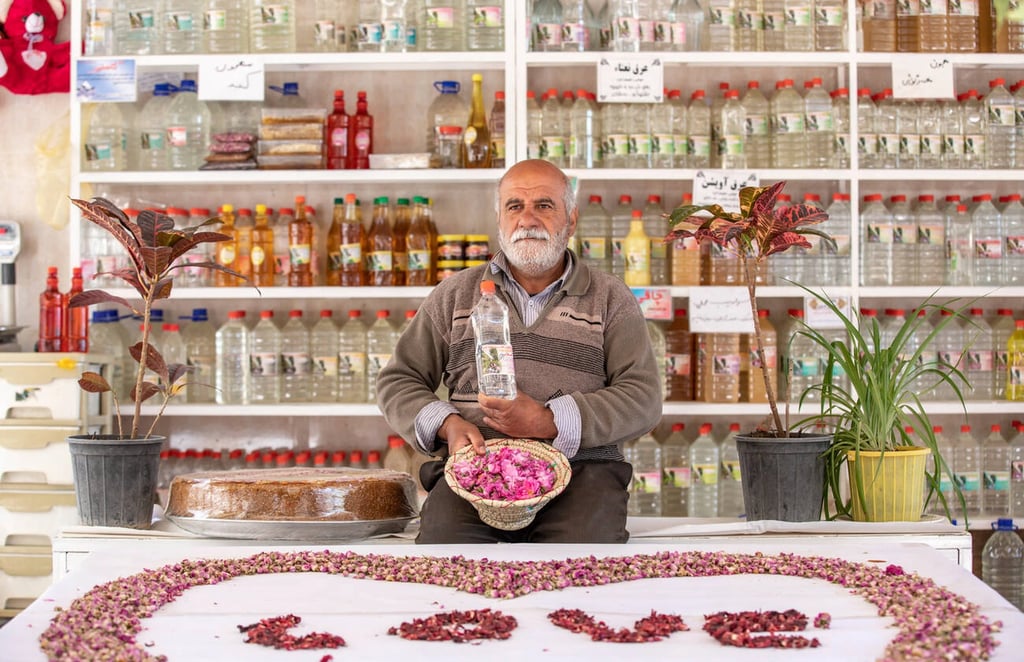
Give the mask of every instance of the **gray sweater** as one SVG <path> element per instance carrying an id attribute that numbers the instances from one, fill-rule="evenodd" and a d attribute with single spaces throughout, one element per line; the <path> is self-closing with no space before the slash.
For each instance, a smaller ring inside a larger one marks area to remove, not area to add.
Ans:
<path id="1" fill-rule="evenodd" d="M 620 280 L 582 265 L 569 253 L 575 264 L 567 281 L 555 292 L 533 326 L 525 327 L 517 311 L 510 305 L 510 326 L 518 389 L 541 403 L 568 394 L 577 403 L 581 418 L 580 448 L 572 460 L 622 459 L 621 445 L 656 427 L 661 415 L 660 380 L 642 313 L 632 293 Z M 422 303 L 415 318 L 399 340 L 392 358 L 376 379 L 378 402 L 389 425 L 411 443 L 415 438 L 414 421 L 421 408 L 438 399 L 435 393 L 442 380 L 449 390 L 449 399 L 464 418 L 478 426 L 485 438 L 505 436 L 483 424 L 477 397 L 475 339 L 469 317 L 478 298 L 480 279 L 495 280 L 499 297 L 503 297 L 504 276 L 485 265 L 466 270 L 441 282 Z"/>

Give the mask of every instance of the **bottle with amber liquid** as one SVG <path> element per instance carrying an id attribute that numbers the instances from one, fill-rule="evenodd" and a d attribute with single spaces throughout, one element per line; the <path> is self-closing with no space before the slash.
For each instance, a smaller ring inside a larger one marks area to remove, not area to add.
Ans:
<path id="1" fill-rule="evenodd" d="M 428 286 L 434 284 L 435 271 L 434 250 L 435 242 L 432 237 L 427 209 L 426 199 L 416 195 L 413 199 L 412 219 L 405 237 L 407 263 L 406 284 L 410 286 Z"/>
<path id="2" fill-rule="evenodd" d="M 489 131 L 484 105 L 481 74 L 473 74 L 472 78 L 473 88 L 471 108 L 466 130 L 463 135 L 463 142 L 460 152 L 460 160 L 463 167 L 468 168 L 490 168 L 492 158 L 490 129 Z"/>
<path id="3" fill-rule="evenodd" d="M 368 251 L 366 257 L 367 284 L 374 286 L 390 286 L 394 285 L 393 262 L 394 240 L 390 216 L 389 199 L 383 196 L 375 198 L 372 219 L 367 241 Z"/>
<path id="4" fill-rule="evenodd" d="M 313 285 L 312 260 L 312 250 L 313 228 L 307 217 L 304 196 L 295 196 L 295 215 L 288 227 L 290 265 L 287 282 L 290 287 L 309 287 Z"/>
<path id="5" fill-rule="evenodd" d="M 61 337 L 61 350 L 67 352 L 88 352 L 88 306 L 70 307 L 70 303 L 73 297 L 83 291 L 83 283 L 82 270 L 79 266 L 72 269 L 71 287 L 64 297 L 63 303 L 65 310 L 62 316 L 64 326 Z"/>
<path id="6" fill-rule="evenodd" d="M 45 289 L 40 295 L 39 337 L 37 351 L 42 352 L 57 352 L 62 350 L 61 338 L 64 330 L 65 297 L 58 289 L 57 267 L 51 265 L 48 269 Z"/>
<path id="7" fill-rule="evenodd" d="M 355 194 L 350 193 L 345 196 L 337 235 L 328 235 L 329 264 L 337 267 L 328 271 L 328 285 L 355 286 L 362 286 L 366 284 L 365 260 L 366 248 L 366 233 L 363 226 L 359 204 Z"/>
<path id="8" fill-rule="evenodd" d="M 406 240 L 406 236 L 410 227 L 412 212 L 408 198 L 398 198 L 396 203 L 393 233 L 394 241 L 393 258 L 394 286 L 406 286 L 408 263 Z"/>
<path id="9" fill-rule="evenodd" d="M 342 90 L 334 90 L 333 112 L 327 118 L 326 134 L 325 139 L 326 169 L 346 169 L 349 144 L 350 117 L 345 111 L 344 95 Z"/>
<path id="10" fill-rule="evenodd" d="M 256 212 L 255 223 L 252 232 L 250 253 L 251 277 L 251 284 L 256 287 L 269 287 L 274 285 L 275 275 L 274 246 L 274 232 L 269 223 L 266 205 L 259 204 L 255 208 Z"/>
<path id="11" fill-rule="evenodd" d="M 251 263 L 252 237 L 254 225 L 252 210 L 247 208 L 240 208 L 236 211 L 235 228 L 234 233 L 236 244 L 236 256 L 234 269 L 243 276 L 251 279 L 252 272 Z M 242 281 L 235 281 L 235 285 Z"/>
<path id="12" fill-rule="evenodd" d="M 216 243 L 216 263 L 222 266 L 234 270 L 236 269 L 237 247 L 234 207 L 229 204 L 221 205 L 220 219 L 222 224 L 218 231 L 230 237 L 228 240 Z M 214 274 L 214 286 L 219 287 L 233 287 L 239 282 L 236 277 L 218 270 Z"/>
<path id="13" fill-rule="evenodd" d="M 740 383 L 741 399 L 747 402 L 769 402 L 762 367 L 761 359 L 757 351 L 757 341 L 754 332 L 741 336 L 741 379 Z M 769 317 L 769 311 L 761 308 L 758 312 L 758 319 L 763 345 L 764 364 L 768 369 L 768 379 L 774 394 L 778 395 L 778 384 L 777 369 L 778 363 L 777 332 Z"/>
<path id="14" fill-rule="evenodd" d="M 374 123 L 373 116 L 368 113 L 367 93 L 360 90 L 357 94 L 357 109 L 356 114 L 350 117 L 350 125 L 347 161 L 348 169 L 369 169 L 369 155 L 373 153 L 373 139 Z"/>
<path id="15" fill-rule="evenodd" d="M 666 347 L 666 384 L 667 390 L 665 400 L 670 401 L 692 401 L 694 397 L 694 363 L 693 356 L 694 346 L 693 337 L 690 331 L 686 308 L 674 310 L 674 317 L 672 322 L 665 331 Z"/>

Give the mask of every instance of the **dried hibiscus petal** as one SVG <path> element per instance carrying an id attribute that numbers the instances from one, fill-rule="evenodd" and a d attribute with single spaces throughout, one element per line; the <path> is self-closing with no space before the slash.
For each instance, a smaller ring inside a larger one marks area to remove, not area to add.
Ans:
<path id="1" fill-rule="evenodd" d="M 296 650 L 330 648 L 336 648 L 346 645 L 342 637 L 332 634 L 315 632 L 297 638 L 287 631 L 301 622 L 301 617 L 293 614 L 288 615 L 262 619 L 257 623 L 237 626 L 238 630 L 247 635 L 245 642 L 286 650 Z"/>
<path id="2" fill-rule="evenodd" d="M 651 614 L 635 622 L 632 630 L 625 628 L 615 630 L 602 621 L 596 621 L 594 617 L 578 609 L 560 609 L 548 614 L 549 620 L 555 625 L 576 633 L 590 634 L 591 640 L 621 643 L 639 643 L 662 640 L 674 632 L 685 631 L 689 629 L 679 615 L 660 614 L 652 610 Z"/>
<path id="3" fill-rule="evenodd" d="M 459 643 L 480 639 L 508 639 L 518 624 L 514 617 L 487 608 L 478 610 L 456 611 L 438 613 L 425 618 L 417 618 L 410 622 L 404 622 L 398 627 L 388 628 L 388 635 L 396 635 L 409 640 L 430 641 L 451 641 Z"/>
<path id="4" fill-rule="evenodd" d="M 747 648 L 778 648 L 782 649 L 816 647 L 820 647 L 820 641 L 816 638 L 809 638 L 799 635 L 780 635 L 775 633 L 782 632 L 802 631 L 806 629 L 808 620 L 806 615 L 794 609 L 783 611 L 747 611 L 735 613 L 722 611 L 705 616 L 704 630 L 723 645 Z M 830 617 L 826 614 L 819 614 L 815 620 L 815 626 L 820 622 L 830 622 Z M 767 633 L 754 636 L 750 633 Z"/>

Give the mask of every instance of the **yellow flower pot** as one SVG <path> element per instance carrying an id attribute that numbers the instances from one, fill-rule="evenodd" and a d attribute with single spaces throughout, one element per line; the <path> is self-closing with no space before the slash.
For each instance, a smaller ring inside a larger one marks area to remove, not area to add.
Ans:
<path id="1" fill-rule="evenodd" d="M 848 451 L 847 459 L 854 520 L 876 522 L 899 521 L 919 521 L 924 512 L 926 461 L 930 453 L 928 448 L 907 446 L 885 452 L 871 451 Z M 857 486 L 863 487 L 863 503 Z"/>

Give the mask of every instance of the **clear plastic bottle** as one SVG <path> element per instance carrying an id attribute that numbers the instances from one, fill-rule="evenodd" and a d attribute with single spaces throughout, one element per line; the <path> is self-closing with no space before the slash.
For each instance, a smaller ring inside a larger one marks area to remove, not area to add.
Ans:
<path id="1" fill-rule="evenodd" d="M 821 383 L 822 379 L 821 368 L 824 362 L 821 348 L 811 340 L 799 333 L 803 326 L 804 311 L 792 308 L 787 311 L 790 317 L 785 333 L 786 339 L 781 344 L 783 354 L 782 363 L 785 367 L 786 383 L 780 389 L 779 400 L 784 400 L 795 406 L 802 399 L 809 402 L 820 400 L 820 391 L 808 389 Z"/>
<path id="2" fill-rule="evenodd" d="M 739 433 L 740 427 L 738 423 L 731 423 L 728 434 L 722 441 L 719 448 L 721 464 L 719 479 L 719 491 L 718 516 L 728 518 L 741 518 L 745 512 L 743 497 L 739 456 L 736 444 L 736 437 Z"/>
<path id="3" fill-rule="evenodd" d="M 993 353 L 993 336 L 991 327 L 985 319 L 982 308 L 971 307 L 970 316 L 964 325 L 966 356 L 965 372 L 969 385 L 965 391 L 965 399 L 972 400 L 991 400 L 993 396 L 992 389 L 993 376 L 995 369 L 995 357 Z"/>
<path id="4" fill-rule="evenodd" d="M 417 41 L 421 44 L 420 51 L 462 51 L 466 49 L 465 32 L 465 21 L 466 5 L 465 0 L 421 0 L 421 12 L 418 19 Z"/>
<path id="5" fill-rule="evenodd" d="M 311 363 L 309 331 L 303 322 L 301 310 L 290 310 L 288 321 L 281 330 L 281 402 L 310 402 Z"/>
<path id="6" fill-rule="evenodd" d="M 1019 425 L 1010 440 L 1010 477 L 1009 500 L 1009 513 L 1011 517 L 1024 517 L 1024 436 Z"/>
<path id="7" fill-rule="evenodd" d="M 117 103 L 97 103 L 91 105 L 91 115 L 86 126 L 83 146 L 82 169 L 88 171 L 122 171 L 126 169 L 126 141 L 124 117 Z"/>
<path id="8" fill-rule="evenodd" d="M 763 41 L 763 51 L 780 52 L 785 51 L 785 12 L 783 0 L 762 0 L 764 30 Z"/>
<path id="9" fill-rule="evenodd" d="M 589 93 L 581 88 L 577 92 L 577 96 L 569 114 L 570 121 L 569 132 L 570 138 L 567 165 L 571 168 L 592 168 L 601 166 L 601 151 L 602 129 L 600 113 L 595 104 L 591 102 Z"/>
<path id="10" fill-rule="evenodd" d="M 202 14 L 198 0 L 164 0 L 164 6 L 162 40 L 162 53 L 167 54 L 190 54 L 199 52 L 202 23 Z"/>
<path id="11" fill-rule="evenodd" d="M 1001 285 L 1005 282 L 1003 247 L 1005 236 L 1001 214 L 992 203 L 992 197 L 989 193 L 975 196 L 976 206 L 972 214 L 972 219 L 974 254 L 974 266 L 973 285 Z"/>
<path id="12" fill-rule="evenodd" d="M 362 52 L 380 52 L 383 39 L 383 25 L 381 21 L 380 5 L 379 0 L 358 0 L 358 10 L 357 17 L 358 25 L 355 33 L 357 37 L 355 50 Z"/>
<path id="13" fill-rule="evenodd" d="M 670 285 L 670 266 L 667 246 L 662 240 L 668 229 L 667 221 L 664 216 L 665 212 L 661 204 L 661 197 L 653 194 L 648 196 L 646 205 L 643 210 L 643 220 L 644 230 L 650 240 L 650 285 Z"/>
<path id="14" fill-rule="evenodd" d="M 954 447 L 954 465 L 957 477 L 966 506 L 968 517 L 975 517 L 980 514 L 982 505 L 982 477 L 980 453 L 980 446 L 972 434 L 970 425 L 964 424 L 960 426 L 960 432 Z"/>
<path id="15" fill-rule="evenodd" d="M 822 285 L 850 285 L 851 211 L 849 201 L 849 194 L 833 193 L 832 202 L 827 209 L 828 219 L 818 227 L 833 239 L 834 245 L 822 241 L 819 257 L 821 261 L 820 273 Z"/>
<path id="16" fill-rule="evenodd" d="M 936 444 L 940 454 L 945 461 L 950 472 L 954 471 L 952 464 L 953 458 L 954 446 L 948 435 L 944 433 L 942 426 L 933 426 L 933 433 L 936 439 Z M 955 496 L 952 489 L 953 484 L 946 470 L 941 470 L 939 477 L 939 490 L 944 497 L 951 513 L 955 513 Z M 938 495 L 934 495 L 929 502 L 927 513 L 946 517 L 946 512 Z M 929 455 L 926 469 L 930 474 L 934 469 L 933 460 Z"/>
<path id="17" fill-rule="evenodd" d="M 1008 343 L 1015 327 L 1014 323 L 1013 310 L 1009 308 L 1000 308 L 996 310 L 996 315 L 991 323 L 992 335 L 992 348 L 994 359 L 994 364 L 992 388 L 992 396 L 994 400 L 1006 400 L 1006 383 L 1008 371 Z"/>
<path id="18" fill-rule="evenodd" d="M 1024 207 L 1021 202 L 1022 196 L 1018 193 L 1007 195 L 1007 202 L 1001 212 L 1005 236 L 1004 255 L 1004 284 L 1014 286 L 1024 285 Z M 1024 105 L 1020 111 L 1024 119 Z"/>
<path id="19" fill-rule="evenodd" d="M 294 0 L 251 0 L 250 10 L 250 50 L 254 53 L 292 53 L 296 51 L 296 9 Z"/>
<path id="20" fill-rule="evenodd" d="M 808 156 L 805 162 L 804 166 L 823 168 L 832 167 L 835 142 L 835 124 L 831 97 L 823 88 L 821 78 L 815 77 L 805 85 L 806 92 L 804 97 L 806 142 Z"/>
<path id="21" fill-rule="evenodd" d="M 624 248 L 623 244 L 629 232 L 633 209 L 631 195 L 621 195 L 617 206 L 613 211 L 611 217 L 611 273 L 620 278 L 624 278 L 626 267 Z"/>
<path id="22" fill-rule="evenodd" d="M 190 403 L 213 403 L 216 398 L 215 388 L 216 383 L 217 345 L 216 341 L 217 330 L 209 320 L 206 308 L 197 308 L 192 311 L 191 320 L 182 333 L 185 345 L 187 364 L 192 370 L 187 376 L 186 401 Z"/>
<path id="23" fill-rule="evenodd" d="M 576 232 L 580 246 L 580 260 L 589 267 L 608 273 L 612 273 L 612 218 L 602 204 L 602 198 L 598 195 L 591 195 L 587 205 L 580 214 Z"/>
<path id="24" fill-rule="evenodd" d="M 691 100 L 686 113 L 687 123 L 687 167 L 694 169 L 711 168 L 711 111 L 705 99 L 705 91 L 699 88 L 692 93 Z"/>
<path id="25" fill-rule="evenodd" d="M 918 263 L 916 285 L 942 286 L 946 273 L 946 249 L 945 218 L 936 205 L 933 195 L 920 195 L 914 212 L 917 231 L 917 257 Z"/>
<path id="26" fill-rule="evenodd" d="M 185 342 L 181 334 L 179 325 L 174 323 L 165 323 L 162 325 L 163 337 L 159 348 L 166 364 L 187 365 L 187 351 Z"/>
<path id="27" fill-rule="evenodd" d="M 963 155 L 963 167 L 970 169 L 982 169 L 986 167 L 986 156 L 988 147 L 986 141 L 988 132 L 987 125 L 987 112 L 984 104 L 976 90 L 969 88 L 961 105 L 964 150 Z"/>
<path id="28" fill-rule="evenodd" d="M 865 4 L 863 8 L 862 27 L 864 45 L 863 50 L 867 52 L 895 52 L 897 48 L 897 18 L 896 14 L 897 4 L 894 0 Z"/>
<path id="29" fill-rule="evenodd" d="M 684 433 L 684 423 L 679 422 L 673 424 L 669 435 L 662 444 L 662 457 L 661 514 L 665 517 L 686 517 L 688 513 L 688 506 L 691 483 L 690 454 L 690 444 Z"/>
<path id="30" fill-rule="evenodd" d="M 413 449 L 407 445 L 402 437 L 397 435 L 388 435 L 388 446 L 384 454 L 382 462 L 382 468 L 407 473 L 411 473 Z"/>
<path id="31" fill-rule="evenodd" d="M 263 309 L 260 313 L 260 321 L 253 329 L 251 335 L 251 350 L 249 356 L 250 382 L 250 402 L 258 404 L 271 404 L 280 402 L 281 392 L 281 334 L 273 320 L 273 311 Z"/>
<path id="32" fill-rule="evenodd" d="M 971 286 L 974 281 L 974 229 L 967 205 L 961 204 L 952 204 L 953 211 L 946 213 L 947 256 L 945 285 Z"/>
<path id="33" fill-rule="evenodd" d="M 166 140 L 167 132 L 166 114 L 172 100 L 172 86 L 167 82 L 154 85 L 153 96 L 136 115 L 135 126 L 135 135 L 131 137 L 138 150 L 137 169 L 147 171 L 158 171 L 167 170 L 169 162 L 168 147 Z"/>
<path id="34" fill-rule="evenodd" d="M 662 516 L 662 504 L 661 489 L 663 465 L 662 450 L 658 443 L 650 433 L 645 433 L 636 442 L 632 449 L 633 460 L 632 464 L 633 474 L 630 489 L 628 509 L 631 515 L 640 516 Z"/>
<path id="35" fill-rule="evenodd" d="M 334 52 L 338 50 L 339 41 L 337 35 L 338 26 L 336 20 L 338 16 L 337 7 L 338 3 L 333 0 L 315 0 L 313 4 L 314 13 L 312 22 L 313 48 L 314 52 Z"/>
<path id="36" fill-rule="evenodd" d="M 958 389 L 963 393 L 964 384 L 952 374 L 953 367 L 962 373 L 965 369 L 966 360 L 964 356 L 965 338 L 963 326 L 955 320 L 945 323 L 944 319 L 952 315 L 952 311 L 944 309 L 940 313 L 940 321 L 936 326 L 944 323 L 946 324 L 936 337 L 936 347 L 937 361 L 940 369 L 951 376 L 955 381 Z M 935 386 L 933 400 L 948 401 L 954 398 L 952 387 L 944 381 Z"/>
<path id="37" fill-rule="evenodd" d="M 456 81 L 434 81 L 434 87 L 439 93 L 428 108 L 426 126 L 426 148 L 431 154 L 431 167 L 452 168 L 459 167 L 459 149 L 462 142 L 462 135 L 469 112 L 469 107 L 459 95 L 461 85 Z"/>
<path id="38" fill-rule="evenodd" d="M 813 9 L 814 15 L 815 49 L 819 51 L 846 51 L 847 21 L 846 3 L 841 0 L 815 0 Z"/>
<path id="39" fill-rule="evenodd" d="M 561 37 L 564 18 L 562 6 L 559 0 L 532 0 L 532 8 L 530 12 L 531 29 L 530 42 L 531 50 L 535 52 L 552 51 L 562 51 Z"/>
<path id="40" fill-rule="evenodd" d="M 495 97 L 488 118 L 488 126 L 491 143 L 491 168 L 504 168 L 506 160 L 505 125 L 505 92 L 500 90 L 495 92 Z"/>
<path id="41" fill-rule="evenodd" d="M 85 0 L 82 26 L 84 49 L 84 56 L 111 56 L 115 54 L 114 20 L 114 0 Z"/>
<path id="42" fill-rule="evenodd" d="M 886 168 L 898 168 L 899 156 L 899 132 L 897 124 L 897 112 L 891 89 L 887 88 L 874 98 L 875 102 L 875 127 L 877 139 L 877 167 Z"/>
<path id="43" fill-rule="evenodd" d="M 990 433 L 982 442 L 983 500 L 983 511 L 985 518 L 1001 518 L 1009 516 L 1009 502 L 1011 449 L 1007 441 L 1002 435 L 1000 424 L 991 424 Z"/>
<path id="44" fill-rule="evenodd" d="M 985 544 L 982 551 L 982 578 L 992 588 L 1018 609 L 1024 609 L 1024 544 L 1018 535 L 1012 519 L 1000 518 L 992 526 L 994 533 Z"/>
<path id="45" fill-rule="evenodd" d="M 709 0 L 706 4 L 706 10 L 702 40 L 702 50 L 709 51 L 736 51 L 736 11 L 735 0 Z"/>
<path id="46" fill-rule="evenodd" d="M 664 102 L 651 104 L 649 113 L 651 136 L 651 168 L 672 168 L 675 164 L 675 144 L 673 132 L 673 108 L 668 99 L 669 92 L 665 90 Z"/>
<path id="47" fill-rule="evenodd" d="M 815 47 L 815 41 L 814 0 L 784 0 L 785 16 L 784 41 L 786 51 L 813 51 Z"/>
<path id="48" fill-rule="evenodd" d="M 131 367 L 126 361 L 132 361 L 128 355 L 127 348 L 118 329 L 117 320 L 117 312 L 113 310 L 92 310 L 88 347 L 91 352 L 111 356 L 113 359 L 108 380 L 119 401 L 127 397 L 129 390 L 126 386 L 126 368 Z"/>
<path id="49" fill-rule="evenodd" d="M 1014 97 L 1005 88 L 1005 79 L 1000 77 L 989 81 L 990 91 L 983 101 L 987 118 L 986 156 L 985 161 L 986 167 L 990 169 L 1011 168 L 1015 167 L 1016 142 L 1015 109 Z"/>
<path id="50" fill-rule="evenodd" d="M 507 399 L 515 399 L 517 391 L 515 377 L 515 368 L 510 335 L 508 306 L 495 294 L 495 281 L 483 280 L 480 285 L 481 294 L 471 316 L 471 320 L 476 340 L 476 361 L 479 389 L 482 394 Z"/>
<path id="51" fill-rule="evenodd" d="M 917 284 L 918 274 L 918 230 L 915 216 L 905 195 L 891 195 L 890 202 L 890 210 L 892 217 L 893 228 L 892 251 L 892 284 L 899 286 L 911 286 Z"/>
<path id="52" fill-rule="evenodd" d="M 963 116 L 958 102 L 954 100 L 942 100 L 940 104 L 942 142 L 942 168 L 956 169 L 963 167 L 964 149 L 964 137 Z"/>
<path id="53" fill-rule="evenodd" d="M 203 7 L 202 30 L 202 44 L 203 52 L 210 54 L 245 53 L 249 51 L 248 40 L 249 35 L 248 22 L 249 14 L 246 7 L 246 0 L 205 0 Z"/>
<path id="54" fill-rule="evenodd" d="M 893 284 L 893 216 L 883 203 L 881 194 L 864 195 L 864 205 L 861 211 L 860 219 L 863 235 L 861 246 L 861 286 L 881 286 Z"/>
<path id="55" fill-rule="evenodd" d="M 695 369 L 694 400 L 704 402 L 739 402 L 740 371 L 742 362 L 740 350 L 740 334 L 726 333 L 701 333 L 695 335 L 694 354 L 696 358 Z"/>
<path id="56" fill-rule="evenodd" d="M 209 146 L 212 120 L 207 104 L 198 98 L 196 80 L 182 80 L 177 92 L 168 106 L 166 114 L 168 165 L 171 170 L 198 170 L 203 163 Z"/>
<path id="57" fill-rule="evenodd" d="M 250 336 L 244 320 L 246 312 L 239 310 L 229 312 L 227 322 L 219 328 L 216 334 L 216 357 L 215 378 L 216 388 L 215 395 L 217 404 L 250 404 L 250 373 L 249 368 Z"/>
<path id="58" fill-rule="evenodd" d="M 680 51 L 695 52 L 709 49 L 703 47 L 703 28 L 705 20 L 705 14 L 697 0 L 674 0 L 669 15 L 674 17 L 672 38 L 673 50 Z"/>
<path id="59" fill-rule="evenodd" d="M 599 35 L 592 35 L 590 28 L 592 21 L 592 10 L 587 0 L 561 0 L 563 15 L 563 20 L 561 32 L 561 50 L 569 52 L 582 52 L 596 49 L 595 44 Z"/>
<path id="60" fill-rule="evenodd" d="M 703 423 L 700 428 L 698 436 L 690 447 L 691 484 L 688 507 L 688 517 L 714 518 L 718 516 L 718 490 L 720 457 L 718 447 L 711 435 L 712 427 L 711 423 Z"/>
<path id="61" fill-rule="evenodd" d="M 380 23 L 382 27 L 380 52 L 406 52 L 409 48 L 409 33 L 410 27 L 415 30 L 415 17 L 408 0 L 380 0 Z"/>
<path id="62" fill-rule="evenodd" d="M 919 152 L 918 161 L 918 167 L 924 169 L 934 169 L 942 167 L 942 149 L 943 145 L 942 130 L 942 117 L 941 106 L 937 100 L 927 99 L 919 101 L 918 113 Z"/>
<path id="63" fill-rule="evenodd" d="M 880 167 L 878 151 L 878 143 L 875 122 L 876 110 L 869 88 L 859 88 L 857 94 L 857 118 L 858 132 L 857 151 L 859 164 L 863 168 L 875 168 Z"/>
<path id="64" fill-rule="evenodd" d="M 850 111 L 849 92 L 847 88 L 841 87 L 829 93 L 832 103 L 832 113 L 834 129 L 834 143 L 833 141 L 831 167 L 841 169 L 849 168 L 851 161 L 850 138 Z"/>
<path id="65" fill-rule="evenodd" d="M 725 102 L 721 109 L 720 122 L 721 131 L 717 141 L 718 162 L 721 167 L 727 169 L 743 169 L 747 167 L 747 158 L 745 150 L 745 142 L 747 126 L 745 111 L 739 100 L 739 90 L 728 90 L 725 94 Z"/>
<path id="66" fill-rule="evenodd" d="M 114 32 L 117 55 L 126 56 L 154 55 L 161 53 L 163 25 L 163 2 L 159 0 L 114 0 Z"/>
<path id="67" fill-rule="evenodd" d="M 793 80 L 784 78 L 777 86 L 776 92 L 770 101 L 774 167 L 780 168 L 801 168 L 807 164 L 807 150 L 804 101 L 793 88 Z"/>
<path id="68" fill-rule="evenodd" d="M 338 402 L 357 403 L 367 402 L 367 328 L 361 317 L 361 310 L 350 310 L 346 321 L 339 330 L 338 345 Z"/>
<path id="69" fill-rule="evenodd" d="M 915 101 L 906 99 L 896 102 L 896 123 L 899 140 L 899 149 L 897 159 L 897 167 L 904 169 L 913 169 L 918 167 L 920 152 L 920 133 L 918 123 L 918 107 Z"/>
<path id="70" fill-rule="evenodd" d="M 376 314 L 376 320 L 367 331 L 366 336 L 366 380 L 367 402 L 376 403 L 376 379 L 379 373 L 390 360 L 398 337 L 398 332 L 391 324 L 389 320 L 390 312 L 386 310 L 378 310 Z"/>
<path id="71" fill-rule="evenodd" d="M 310 402 L 335 402 L 338 398 L 338 369 L 339 335 L 338 328 L 333 322 L 331 310 L 324 309 L 319 312 L 320 318 L 310 331 L 310 348 L 311 368 L 309 398 Z"/>
<path id="72" fill-rule="evenodd" d="M 764 19 L 761 0 L 736 0 L 736 50 L 746 52 L 764 51 Z"/>
<path id="73" fill-rule="evenodd" d="M 741 102 L 745 117 L 744 153 L 746 160 L 746 167 L 757 169 L 771 167 L 770 109 L 768 100 L 761 91 L 758 81 L 748 81 L 746 92 L 743 96 Z"/>
<path id="74" fill-rule="evenodd" d="M 566 134 L 570 133 L 563 124 L 563 115 L 561 105 L 555 88 L 550 88 L 546 94 L 546 99 L 541 106 L 542 111 L 541 128 L 541 144 L 540 149 L 541 157 L 560 167 L 566 167 Z"/>

